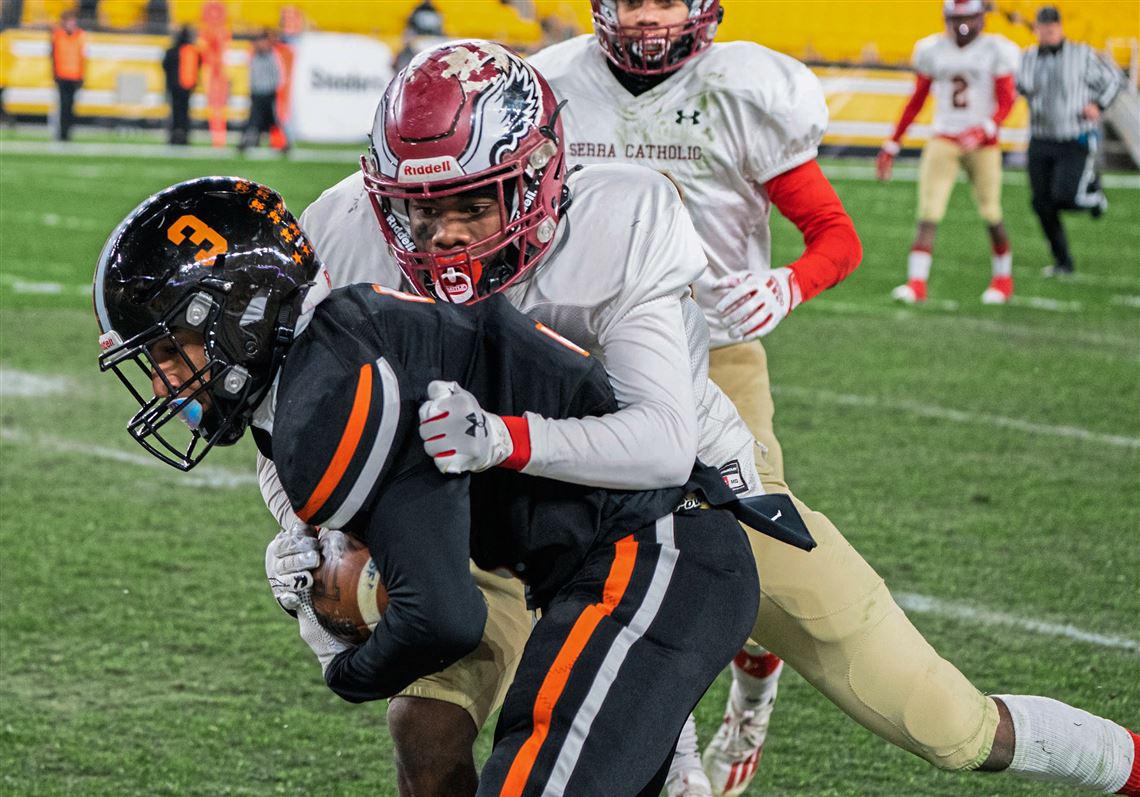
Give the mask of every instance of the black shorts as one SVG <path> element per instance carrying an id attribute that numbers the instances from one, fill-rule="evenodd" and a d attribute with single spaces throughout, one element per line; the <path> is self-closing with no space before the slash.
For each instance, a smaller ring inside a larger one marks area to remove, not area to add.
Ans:
<path id="1" fill-rule="evenodd" d="M 481 774 L 478 795 L 571 795 L 575 797 L 634 797 L 652 783 L 655 789 L 688 714 L 749 636 L 758 606 L 759 586 L 755 562 L 741 525 L 726 511 L 694 510 L 672 514 L 613 543 L 592 550 L 580 571 L 554 597 L 533 630 L 500 714 L 493 751 Z"/>

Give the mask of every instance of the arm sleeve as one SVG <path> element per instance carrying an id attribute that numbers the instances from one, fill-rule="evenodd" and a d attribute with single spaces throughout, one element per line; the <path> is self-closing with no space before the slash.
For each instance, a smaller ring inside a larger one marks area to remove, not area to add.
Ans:
<path id="1" fill-rule="evenodd" d="M 996 108 L 992 119 L 996 127 L 1000 127 L 1006 119 L 1011 111 L 1017 96 L 1012 73 L 995 77 L 995 90 Z"/>
<path id="2" fill-rule="evenodd" d="M 801 301 L 805 301 L 841 281 L 857 267 L 862 257 L 861 244 L 851 218 L 815 160 L 770 179 L 766 186 L 770 199 L 777 209 L 799 229 L 804 238 L 805 252 L 789 266 L 795 275 L 801 295 Z"/>
<path id="3" fill-rule="evenodd" d="M 1034 73 L 1037 55 L 1037 51 L 1035 47 L 1030 47 L 1023 56 L 1019 64 L 1016 74 L 1016 88 L 1019 93 L 1027 97 L 1032 97 L 1035 92 L 1035 86 Z"/>
<path id="4" fill-rule="evenodd" d="M 599 338 L 607 371 L 620 411 L 599 417 L 553 420 L 526 412 L 532 448 L 531 459 L 522 472 L 568 482 L 612 489 L 652 489 L 685 483 L 696 457 L 698 426 L 689 353 L 680 303 L 676 297 L 661 297 L 637 306 Z"/>
<path id="5" fill-rule="evenodd" d="M 931 77 L 919 72 L 916 76 L 914 91 L 904 108 L 891 138 L 894 141 L 899 142 L 922 108 L 929 94 L 932 82 Z"/>
<path id="6" fill-rule="evenodd" d="M 366 532 L 369 547 L 390 600 L 379 624 L 366 642 L 335 657 L 325 673 L 326 683 L 333 692 L 352 703 L 391 697 L 422 676 L 444 669 L 478 647 L 487 617 L 486 604 L 469 571 L 470 504 L 468 495 L 469 477 L 443 476 L 426 460 L 384 488 L 371 511 Z"/>
<path id="7" fill-rule="evenodd" d="M 258 452 L 256 468 L 260 491 L 267 507 L 281 528 L 288 528 L 300 520 L 292 508 L 288 497 L 278 475 L 276 467 L 273 461 Z"/>
<path id="8" fill-rule="evenodd" d="M 1116 66 L 1090 47 L 1088 49 L 1087 80 L 1094 101 L 1102 109 L 1107 109 L 1112 103 L 1124 85 L 1124 76 Z"/>

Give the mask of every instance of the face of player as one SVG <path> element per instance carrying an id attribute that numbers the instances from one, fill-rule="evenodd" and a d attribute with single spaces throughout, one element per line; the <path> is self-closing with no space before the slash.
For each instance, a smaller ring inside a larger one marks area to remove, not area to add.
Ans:
<path id="1" fill-rule="evenodd" d="M 946 17 L 947 30 L 954 37 L 958 47 L 964 47 L 973 41 L 982 32 L 984 25 L 984 13 L 968 16 L 956 16 Z"/>
<path id="2" fill-rule="evenodd" d="M 415 244 L 421 252 L 444 253 L 469 247 L 478 242 L 487 240 L 486 245 L 480 247 L 484 252 L 490 250 L 502 240 L 495 234 L 500 231 L 502 224 L 499 202 L 493 197 L 474 193 L 437 198 L 414 199 L 409 201 L 408 209 L 410 226 Z M 472 251 L 472 255 L 477 258 L 480 251 Z"/>
<path id="3" fill-rule="evenodd" d="M 675 40 L 684 34 L 684 23 L 689 19 L 689 7 L 685 0 L 617 0 L 618 25 L 624 28 L 637 28 L 649 35 L 659 30 L 662 38 Z M 644 43 L 647 57 L 652 55 L 653 44 L 651 39 Z"/>
<path id="4" fill-rule="evenodd" d="M 174 391 L 175 396 L 189 395 L 202 386 L 201 380 L 191 380 L 194 374 L 206 366 L 207 360 L 203 335 L 194 331 L 179 329 L 174 332 L 173 338 L 163 338 L 150 347 L 149 354 L 156 368 L 151 377 L 155 397 L 166 398 Z M 197 396 L 204 409 L 208 408 L 210 399 L 208 390 Z"/>
<path id="5" fill-rule="evenodd" d="M 1047 47 L 1054 47 L 1061 43 L 1064 37 L 1061 22 L 1054 22 L 1052 23 L 1039 23 L 1035 24 L 1034 29 L 1039 45 Z"/>

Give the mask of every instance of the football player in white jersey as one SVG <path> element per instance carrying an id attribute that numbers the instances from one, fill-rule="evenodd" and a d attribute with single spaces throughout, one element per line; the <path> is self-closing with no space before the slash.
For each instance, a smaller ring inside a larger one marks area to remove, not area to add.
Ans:
<path id="1" fill-rule="evenodd" d="M 893 298 L 909 304 L 926 302 L 935 236 L 960 169 L 967 171 L 979 213 L 988 227 L 992 251 L 992 277 L 980 300 L 986 304 L 1006 304 L 1013 294 L 1012 255 L 1001 209 L 1001 152 L 997 133 L 1016 100 L 1014 77 L 1020 57 L 1019 47 L 1001 35 L 982 33 L 986 10 L 984 0 L 944 0 L 945 31 L 919 40 L 914 49 L 913 66 L 917 74 L 915 90 L 905 106 L 891 138 L 883 143 L 876 165 L 880 180 L 889 180 L 894 157 L 899 153 L 901 139 L 931 93 L 935 101 L 933 135 L 923 149 L 919 167 L 917 229 L 907 263 L 907 282 L 892 291 Z"/>
<path id="2" fill-rule="evenodd" d="M 426 440 L 440 468 L 452 472 L 505 466 L 575 482 L 615 487 L 670 483 L 680 460 L 696 451 L 743 494 L 764 491 L 754 472 L 752 438 L 723 396 L 704 376 L 702 321 L 684 287 L 705 268 L 699 243 L 671 184 L 649 170 L 627 166 L 591 166 L 560 181 L 563 157 L 561 120 L 534 114 L 546 85 L 508 53 L 486 42 L 449 44 L 420 55 L 391 85 L 380 107 L 365 168 L 324 193 L 301 219 L 323 259 L 341 269 L 334 279 L 399 283 L 435 300 L 476 300 L 496 289 L 538 321 L 558 329 L 603 359 L 623 409 L 606 417 L 566 422 L 537 417 L 488 419 L 488 435 L 470 435 L 466 416 L 479 410 L 470 396 L 458 391 L 435 408 L 455 420 L 441 437 Z M 809 679 L 876 731 L 908 749 L 932 747 L 928 757 L 948 766 L 1005 766 L 1013 751 L 1008 714 L 997 744 L 998 703 L 983 697 L 920 639 L 874 574 L 821 515 L 794 501 L 809 529 L 828 538 L 826 559 L 838 558 L 845 566 L 808 583 L 809 560 L 779 560 L 765 577 L 780 586 L 782 566 L 797 571 L 773 593 L 788 609 L 761 610 L 753 636 L 771 622 Z M 421 746 L 454 732 L 473 734 L 471 720 L 456 726 L 439 704 L 462 702 L 453 694 L 418 702 Z M 926 668 L 910 672 L 909 660 L 891 653 L 896 637 L 907 643 L 907 632 L 919 642 L 902 646 Z M 881 652 L 870 665 L 839 645 L 845 641 Z M 973 696 L 966 726 L 954 701 L 967 688 Z M 863 696 L 877 683 L 884 705 L 863 706 Z M 938 740 L 961 730 L 964 734 L 945 750 Z M 1081 714 L 1125 736 L 1121 727 Z M 829 667 L 852 677 L 823 677 Z M 754 550 L 771 553 L 753 533 Z M 937 693 L 914 702 L 914 690 Z M 924 711 L 958 712 L 950 719 Z M 829 605 L 832 591 L 846 603 Z M 911 710 L 924 717 L 916 726 Z M 269 480 L 262 488 L 273 499 Z"/>
<path id="3" fill-rule="evenodd" d="M 710 265 L 695 294 L 712 328 L 711 379 L 726 391 L 768 453 L 756 460 L 766 492 L 787 492 L 772 429 L 772 404 L 762 347 L 752 338 L 769 333 L 793 306 L 841 280 L 860 260 L 859 244 L 848 216 L 814 160 L 828 118 L 820 84 L 802 64 L 752 43 L 711 44 L 721 9 L 717 0 L 594 0 L 595 33 L 547 48 L 530 59 L 568 104 L 563 119 L 570 164 L 641 163 L 665 171 L 680 184 Z M 779 550 L 762 538 L 754 538 L 763 598 L 753 639 L 776 653 L 855 719 L 879 735 L 943 769 L 1042 772 L 1049 767 L 1013 741 L 1048 717 L 1075 710 L 1052 701 L 1017 696 L 987 699 L 928 645 L 894 602 L 881 579 L 821 513 L 800 512 L 820 547 L 811 554 Z M 769 669 L 773 654 L 738 658 L 724 722 L 704 754 L 704 764 L 716 794 L 741 794 L 755 774 L 779 671 Z M 771 204 L 796 224 L 805 238 L 806 252 L 789 266 L 770 270 L 768 215 Z M 681 748 L 669 785 L 671 795 L 699 795 L 710 785 L 695 766 L 695 740 L 681 737 L 692 745 L 688 757 Z M 1089 743 L 1090 756 L 1116 759 L 1119 781 L 1128 757 L 1128 732 L 1120 727 L 1112 744 Z M 1084 743 L 1068 737 L 1058 745 L 1060 759 L 1069 760 Z M 1053 776 L 1057 780 L 1079 784 L 1077 777 Z"/>

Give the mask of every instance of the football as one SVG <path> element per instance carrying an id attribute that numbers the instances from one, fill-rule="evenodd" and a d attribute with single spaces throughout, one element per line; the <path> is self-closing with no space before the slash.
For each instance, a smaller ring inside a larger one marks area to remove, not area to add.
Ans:
<path id="1" fill-rule="evenodd" d="M 368 639 L 388 604 L 388 595 L 380 579 L 378 570 L 364 542 L 355 537 L 339 532 L 322 531 L 319 541 L 321 554 L 321 564 L 313 572 L 314 582 L 311 592 L 312 604 L 318 620 L 327 631 L 345 642 L 358 645 Z"/>

